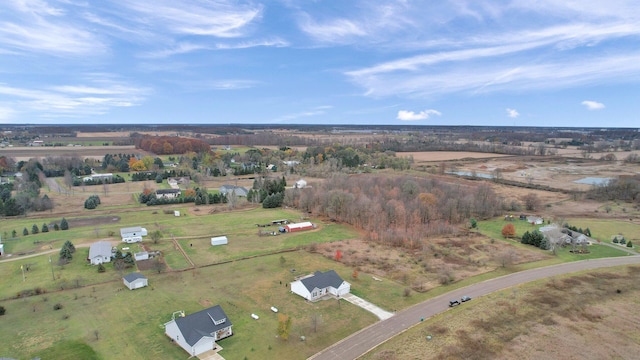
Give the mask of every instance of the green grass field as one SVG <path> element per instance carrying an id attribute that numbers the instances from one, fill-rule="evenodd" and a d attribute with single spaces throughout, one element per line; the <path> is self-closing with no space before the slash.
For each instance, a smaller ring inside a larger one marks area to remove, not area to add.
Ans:
<path id="1" fill-rule="evenodd" d="M 182 310 L 191 313 L 220 303 L 234 325 L 235 336 L 220 342 L 226 359 L 263 359 L 267 358 L 298 359 L 306 357 L 377 320 L 373 315 L 344 301 L 331 300 L 309 303 L 289 291 L 288 284 L 297 275 L 319 270 L 334 269 L 347 279 L 352 270 L 321 256 L 300 252 L 275 255 L 182 272 L 148 274 L 150 287 L 131 291 L 126 289 L 120 280 L 36 296 L 1 302 L 8 312 L 1 318 L 0 337 L 6 345 L 0 352 L 0 356 L 28 358 L 38 353 L 47 353 L 48 349 L 64 339 L 87 344 L 97 353 L 97 358 L 116 359 L 182 358 L 186 356 L 183 350 L 172 343 L 164 334 L 162 324 L 170 320 L 174 311 Z M 276 337 L 277 316 L 268 309 L 275 305 L 282 313 L 292 317 L 293 325 L 290 339 L 286 342 Z M 400 286 L 389 282 L 384 285 L 394 293 L 400 293 Z M 259 314 L 260 319 L 256 321 L 249 317 L 251 313 Z M 62 304 L 62 309 L 54 311 L 54 304 Z M 317 327 L 312 326 L 312 318 L 317 319 Z M 307 338 L 303 343 L 298 338 L 303 335 Z M 359 287 L 357 280 L 353 287 Z"/>

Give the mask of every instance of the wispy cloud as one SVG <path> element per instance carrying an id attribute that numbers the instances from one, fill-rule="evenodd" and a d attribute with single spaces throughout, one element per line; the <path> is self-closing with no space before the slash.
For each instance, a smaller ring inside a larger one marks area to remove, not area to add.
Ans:
<path id="1" fill-rule="evenodd" d="M 65 11 L 51 6 L 42 1 L 12 1 L 4 5 L 15 5 L 5 9 L 9 16 L 4 16 L 0 21 L 0 46 L 14 51 L 59 56 L 94 56 L 105 52 L 109 49 L 100 38 L 80 25 L 72 18 L 68 17 Z"/>
<path id="2" fill-rule="evenodd" d="M 508 108 L 506 109 L 507 115 L 508 117 L 512 118 L 516 118 L 520 116 L 519 112 L 517 110 Z"/>
<path id="3" fill-rule="evenodd" d="M 365 30 L 358 24 L 347 19 L 334 19 L 321 23 L 313 20 L 307 15 L 302 19 L 300 26 L 301 30 L 317 40 L 322 42 L 337 43 L 351 43 L 356 37 L 361 37 L 367 34 Z"/>
<path id="4" fill-rule="evenodd" d="M 109 80 L 104 78 L 89 80 L 91 85 L 67 85 L 39 88 L 14 87 L 4 84 L 0 84 L 0 94 L 6 98 L 5 103 L 10 104 L 12 108 L 23 113 L 42 113 L 41 117 L 76 117 L 103 114 L 113 108 L 122 107 L 129 107 L 139 105 L 149 93 L 148 89 L 128 85 L 117 81 Z"/>
<path id="5" fill-rule="evenodd" d="M 380 97 L 400 95 L 418 97 L 456 92 L 485 93 L 496 91 L 529 91 L 533 90 L 569 87 L 604 81 L 609 83 L 626 81 L 640 73 L 639 52 L 610 55 L 599 57 L 591 57 L 589 62 L 579 61 L 571 57 L 537 64 L 512 63 L 517 59 L 492 62 L 477 62 L 472 64 L 463 63 L 458 66 L 430 68 L 421 71 L 392 73 L 361 76 L 348 73 L 354 82 L 366 89 L 365 95 Z"/>
<path id="6" fill-rule="evenodd" d="M 178 2 L 167 0 L 158 0 L 151 2 L 126 2 L 127 6 L 145 17 L 140 19 L 159 29 L 166 29 L 173 33 L 187 35 L 211 36 L 223 38 L 239 37 L 246 33 L 246 28 L 261 17 L 263 9 L 262 5 L 241 5 L 234 1 L 227 1 L 223 0 L 212 2 L 190 1 L 182 1 Z"/>
<path id="7" fill-rule="evenodd" d="M 402 110 L 398 111 L 397 119 L 403 121 L 416 121 L 429 119 L 433 115 L 441 116 L 441 114 L 438 110 L 429 109 L 416 113 L 412 111 Z"/>
<path id="8" fill-rule="evenodd" d="M 285 122 L 298 119 L 316 116 L 325 114 L 327 110 L 332 109 L 333 106 L 328 105 L 319 106 L 314 108 L 310 110 L 286 115 L 280 117 L 274 120 L 276 122 Z"/>
<path id="9" fill-rule="evenodd" d="M 600 110 L 605 108 L 605 105 L 602 103 L 596 101 L 586 100 L 581 102 L 581 104 L 585 106 L 587 109 L 592 111 L 595 110 Z"/>

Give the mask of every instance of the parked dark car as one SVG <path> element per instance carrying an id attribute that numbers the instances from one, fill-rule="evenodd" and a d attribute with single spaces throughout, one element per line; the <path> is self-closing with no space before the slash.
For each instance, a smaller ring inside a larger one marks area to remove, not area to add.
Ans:
<path id="1" fill-rule="evenodd" d="M 466 302 L 471 300 L 472 298 L 468 296 L 464 296 L 461 298 L 461 302 Z"/>
<path id="2" fill-rule="evenodd" d="M 449 303 L 449 307 L 453 307 L 461 304 L 460 301 L 456 300 L 451 300 Z"/>

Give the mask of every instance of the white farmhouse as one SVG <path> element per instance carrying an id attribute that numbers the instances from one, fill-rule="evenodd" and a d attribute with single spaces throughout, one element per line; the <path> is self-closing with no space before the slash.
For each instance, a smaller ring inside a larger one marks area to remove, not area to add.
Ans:
<path id="1" fill-rule="evenodd" d="M 98 265 L 104 263 L 111 262 L 111 250 L 112 248 L 110 243 L 106 241 L 100 241 L 91 245 L 89 252 L 88 261 L 93 265 Z"/>
<path id="2" fill-rule="evenodd" d="M 168 336 L 192 356 L 197 356 L 205 352 L 216 348 L 216 342 L 233 334 L 232 329 L 232 324 L 220 306 L 216 306 L 182 317 L 178 317 L 165 324 L 165 334 Z"/>
<path id="3" fill-rule="evenodd" d="M 317 271 L 313 274 L 291 283 L 290 287 L 291 291 L 310 301 L 315 301 L 327 295 L 337 297 L 350 293 L 350 284 L 342 279 L 334 270 L 330 270 L 324 273 Z"/>

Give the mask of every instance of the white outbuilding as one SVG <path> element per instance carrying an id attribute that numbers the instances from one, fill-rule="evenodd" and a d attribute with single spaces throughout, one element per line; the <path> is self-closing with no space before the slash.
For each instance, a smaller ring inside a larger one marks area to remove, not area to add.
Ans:
<path id="1" fill-rule="evenodd" d="M 131 291 L 132 290 L 148 286 L 148 280 L 145 276 L 138 272 L 134 272 L 127 275 L 123 277 L 123 281 L 124 285 L 128 287 Z"/>
<path id="2" fill-rule="evenodd" d="M 216 237 L 212 237 L 211 240 L 211 245 L 214 246 L 220 245 L 224 245 L 228 244 L 228 238 L 225 236 L 220 236 Z"/>

